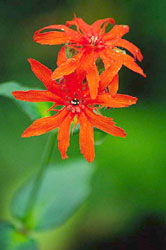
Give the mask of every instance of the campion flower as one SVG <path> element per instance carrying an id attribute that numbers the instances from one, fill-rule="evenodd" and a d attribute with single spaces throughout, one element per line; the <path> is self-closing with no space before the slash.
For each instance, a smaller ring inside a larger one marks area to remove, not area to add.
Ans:
<path id="1" fill-rule="evenodd" d="M 126 95 L 118 94 L 114 98 L 105 90 L 106 88 L 104 81 L 100 81 L 99 93 L 96 99 L 92 100 L 90 96 L 88 86 L 82 75 L 79 75 L 75 72 L 69 75 L 63 77 L 57 82 L 51 79 L 52 71 L 34 59 L 29 59 L 32 70 L 37 77 L 42 81 L 46 88 L 46 90 L 40 90 L 18 91 L 12 92 L 15 98 L 23 101 L 36 102 L 50 102 L 54 104 L 49 110 L 56 111 L 55 115 L 49 117 L 45 117 L 34 121 L 32 125 L 26 129 L 22 135 L 22 137 L 26 137 L 37 136 L 48 132 L 56 128 L 59 128 L 58 133 L 58 147 L 61 153 L 63 159 L 67 158 L 66 152 L 69 146 L 71 125 L 73 123 L 75 128 L 79 123 L 79 141 L 81 153 L 82 153 L 88 162 L 92 162 L 95 156 L 94 147 L 93 127 L 94 127 L 114 136 L 125 137 L 126 135 L 124 131 L 120 128 L 115 126 L 115 124 L 112 119 L 104 116 L 99 113 L 98 109 L 102 107 L 116 108 L 125 107 L 136 103 L 137 98 Z M 54 108 L 60 105 L 60 109 L 56 109 Z M 62 62 L 58 61 L 59 65 Z"/>
<path id="2" fill-rule="evenodd" d="M 106 28 L 109 23 L 114 24 L 115 22 L 113 18 L 109 18 L 98 20 L 91 25 L 89 25 L 80 18 L 74 17 L 73 21 L 67 21 L 65 25 L 53 25 L 45 27 L 35 32 L 34 37 L 34 41 L 41 44 L 54 45 L 61 44 L 65 44 L 65 46 L 72 48 L 76 50 L 77 54 L 70 58 L 53 71 L 52 77 L 54 80 L 58 79 L 64 75 L 67 75 L 71 73 L 75 70 L 79 72 L 85 72 L 90 92 L 92 99 L 96 98 L 98 91 L 100 76 L 96 65 L 96 61 L 99 57 L 103 62 L 105 67 L 106 73 L 109 77 L 110 83 L 114 78 L 116 87 L 117 89 L 118 83 L 118 76 L 117 74 L 123 65 L 132 70 L 144 76 L 143 70 L 136 64 L 135 59 L 138 59 L 138 61 L 142 61 L 143 57 L 139 49 L 135 45 L 128 41 L 122 38 L 125 34 L 129 32 L 129 26 L 125 25 L 116 25 L 108 32 L 106 32 Z M 126 54 L 126 51 L 121 49 L 122 48 L 128 50 L 133 56 Z M 73 25 L 76 26 L 77 31 L 70 28 L 68 28 Z M 46 30 L 56 30 L 54 31 L 50 31 L 42 32 Z"/>

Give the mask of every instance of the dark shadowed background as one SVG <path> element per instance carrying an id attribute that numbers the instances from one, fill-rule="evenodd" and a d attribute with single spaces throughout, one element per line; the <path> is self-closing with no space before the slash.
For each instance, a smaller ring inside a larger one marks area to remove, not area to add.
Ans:
<path id="1" fill-rule="evenodd" d="M 90 197 L 71 219 L 57 230 L 35 235 L 39 240 L 42 250 L 76 250 L 135 249 L 143 250 L 166 249 L 166 138 L 166 71 L 165 67 L 166 47 L 165 13 L 166 5 L 165 0 L 84 0 L 52 0 L 48 1 L 30 0 L 0 0 L 0 83 L 12 80 L 16 81 L 23 85 L 40 88 L 42 84 L 31 72 L 27 59 L 31 57 L 38 60 L 52 69 L 56 67 L 57 53 L 61 46 L 48 46 L 35 44 L 32 39 L 34 31 L 44 26 L 55 24 L 64 24 L 66 20 L 72 20 L 74 12 L 90 24 L 97 19 L 109 17 L 115 18 L 117 24 L 126 24 L 130 25 L 130 32 L 124 37 L 139 47 L 143 51 L 144 59 L 141 65 L 147 75 L 146 79 L 124 67 L 120 73 L 120 93 L 130 94 L 139 98 L 137 105 L 124 109 L 105 110 L 104 113 L 113 118 L 121 128 L 124 128 L 128 135 L 125 139 L 106 136 L 104 142 L 96 147 L 95 170 L 92 180 L 92 191 Z M 29 126 L 31 122 L 18 108 L 13 102 L 0 96 L 0 219 L 7 219 L 11 217 L 9 211 L 10 201 L 15 191 L 38 167 L 47 135 L 23 140 L 20 136 L 24 129 Z M 80 155 L 77 134 L 71 138 L 71 145 L 68 152 L 70 158 Z M 60 154 L 56 149 L 53 161 L 61 161 Z"/>

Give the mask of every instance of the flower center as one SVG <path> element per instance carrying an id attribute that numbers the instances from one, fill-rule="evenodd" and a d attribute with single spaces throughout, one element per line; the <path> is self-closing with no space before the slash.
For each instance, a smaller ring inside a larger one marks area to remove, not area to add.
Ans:
<path id="1" fill-rule="evenodd" d="M 80 113 L 85 107 L 84 103 L 83 105 L 83 100 L 81 99 L 79 100 L 76 98 L 73 99 L 69 102 L 71 103 L 66 106 L 68 111 L 72 112 L 73 114 Z"/>
<path id="2" fill-rule="evenodd" d="M 75 106 L 79 105 L 79 100 L 77 98 L 73 98 L 75 99 L 71 100 L 71 104 Z"/>
<path id="3" fill-rule="evenodd" d="M 92 46 L 96 48 L 94 49 L 100 49 L 104 48 L 104 43 L 101 37 L 96 36 L 98 35 L 94 36 L 92 34 L 92 36 L 88 38 L 88 40 L 91 45 Z"/>
<path id="4" fill-rule="evenodd" d="M 98 37 L 96 36 L 91 36 L 89 40 L 89 43 L 94 46 L 95 46 L 98 39 Z"/>

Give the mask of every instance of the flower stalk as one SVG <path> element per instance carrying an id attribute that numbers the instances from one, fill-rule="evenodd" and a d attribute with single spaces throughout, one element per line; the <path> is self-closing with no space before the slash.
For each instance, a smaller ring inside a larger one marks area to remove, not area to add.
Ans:
<path id="1" fill-rule="evenodd" d="M 54 148 L 55 142 L 56 133 L 55 132 L 53 133 L 51 132 L 48 136 L 47 142 L 42 157 L 39 170 L 38 171 L 34 180 L 33 185 L 30 196 L 29 195 L 29 200 L 27 204 L 26 213 L 25 211 L 26 216 L 23 219 L 23 224 L 25 228 L 30 229 L 32 226 L 33 222 L 33 218 L 32 213 L 33 215 L 33 209 L 39 193 L 45 173 L 49 165 L 49 163 L 51 159 Z"/>

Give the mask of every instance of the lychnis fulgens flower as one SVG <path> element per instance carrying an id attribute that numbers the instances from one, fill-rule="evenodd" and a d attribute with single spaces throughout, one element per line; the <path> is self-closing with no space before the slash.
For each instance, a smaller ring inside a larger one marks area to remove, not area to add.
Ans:
<path id="1" fill-rule="evenodd" d="M 53 72 L 52 77 L 54 80 L 58 79 L 63 76 L 70 74 L 76 70 L 80 75 L 83 71 L 86 76 L 89 88 L 90 94 L 92 99 L 96 98 L 98 92 L 99 84 L 100 79 L 98 70 L 96 64 L 97 59 L 99 58 L 103 61 L 105 68 L 107 76 L 109 76 L 109 80 L 110 82 L 114 79 L 116 87 L 117 89 L 118 81 L 118 73 L 122 66 L 123 65 L 132 70 L 144 76 L 143 70 L 136 64 L 135 59 L 138 59 L 138 61 L 142 61 L 143 57 L 139 49 L 135 45 L 128 41 L 122 38 L 125 34 L 129 32 L 129 26 L 125 25 L 116 25 L 108 32 L 106 32 L 106 28 L 109 23 L 114 25 L 115 21 L 111 18 L 108 18 L 96 21 L 91 25 L 89 25 L 80 18 L 74 17 L 73 21 L 67 21 L 65 25 L 53 25 L 45 27 L 35 32 L 33 40 L 41 44 L 55 45 L 60 44 L 65 44 L 65 46 L 72 48 L 76 51 L 76 55 L 64 62 Z M 122 48 L 128 50 L 133 56 L 126 54 L 125 50 L 120 49 Z M 77 31 L 70 28 L 68 28 L 73 25 L 76 26 Z M 56 30 L 54 31 L 44 31 L 46 30 Z"/>
<path id="2" fill-rule="evenodd" d="M 83 76 L 78 74 L 75 72 L 63 77 L 57 82 L 51 78 L 52 71 L 34 59 L 29 59 L 32 70 L 37 77 L 42 81 L 47 90 L 14 91 L 13 94 L 15 98 L 23 101 L 36 102 L 50 102 L 54 104 L 49 110 L 56 111 L 55 115 L 49 117 L 45 117 L 37 120 L 23 132 L 22 137 L 38 136 L 56 128 L 59 128 L 58 135 L 58 147 L 61 153 L 63 159 L 67 157 L 66 153 L 69 146 L 71 122 L 76 127 L 78 123 L 80 127 L 79 134 L 79 143 L 81 152 L 87 160 L 88 162 L 92 162 L 95 156 L 94 147 L 94 143 L 93 126 L 105 132 L 114 136 L 125 137 L 126 135 L 123 129 L 116 126 L 112 119 L 101 115 L 98 109 L 102 107 L 116 108 L 125 107 L 136 103 L 137 98 L 126 95 L 118 94 L 113 98 L 107 90 L 106 91 L 107 86 L 103 80 L 105 79 L 99 80 L 99 89 L 97 97 L 95 99 L 91 99 L 89 92 L 88 85 Z M 56 109 L 54 108 L 60 105 L 60 109 Z M 58 63 L 60 66 L 60 61 Z"/>

